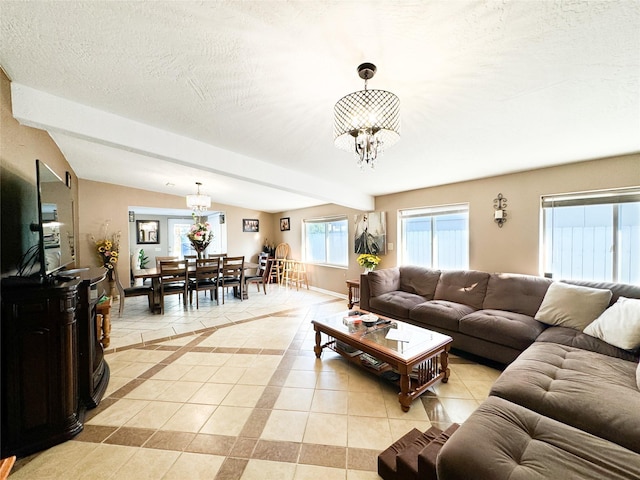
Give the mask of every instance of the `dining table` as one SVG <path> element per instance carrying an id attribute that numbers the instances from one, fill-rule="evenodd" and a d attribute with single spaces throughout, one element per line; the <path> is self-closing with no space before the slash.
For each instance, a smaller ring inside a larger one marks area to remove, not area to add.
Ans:
<path id="1" fill-rule="evenodd" d="M 132 274 L 135 279 L 150 279 L 152 283 L 153 294 L 152 298 L 151 311 L 154 313 L 161 313 L 161 303 L 162 301 L 160 289 L 160 268 L 154 267 L 155 268 L 139 269 L 132 269 Z M 245 271 L 250 270 L 255 270 L 259 268 L 258 263 L 248 262 L 244 262 L 243 267 Z M 188 268 L 188 273 L 190 278 L 195 278 L 196 267 L 194 262 L 190 262 Z M 243 289 L 243 299 L 248 299 L 247 289 Z"/>

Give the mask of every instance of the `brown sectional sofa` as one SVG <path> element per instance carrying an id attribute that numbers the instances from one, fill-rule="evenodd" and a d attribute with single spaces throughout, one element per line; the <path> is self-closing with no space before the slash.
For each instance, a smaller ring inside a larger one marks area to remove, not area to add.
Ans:
<path id="1" fill-rule="evenodd" d="M 567 342 L 571 345 L 631 360 L 638 357 L 588 335 L 562 327 L 549 327 L 533 319 L 552 280 L 528 275 L 474 271 L 438 271 L 416 266 L 402 266 L 372 272 L 361 276 L 360 289 L 360 307 L 365 310 L 384 315 L 446 334 L 453 338 L 453 347 L 503 364 L 509 364 L 536 340 L 561 343 Z M 610 303 L 615 303 L 619 297 L 640 298 L 640 287 L 631 285 L 601 282 L 565 281 L 571 284 L 611 290 L 613 294 Z"/>
<path id="2" fill-rule="evenodd" d="M 552 280 L 533 276 L 467 271 L 440 272 L 413 266 L 380 270 L 361 277 L 361 308 L 435 330 L 453 337 L 453 347 L 508 365 L 493 386 L 489 397 L 451 436 L 436 456 L 438 480 L 603 479 L 640 479 L 640 418 L 639 351 L 624 350 L 572 328 L 545 325 L 534 319 Z M 592 282 L 567 282 L 577 285 L 612 291 L 611 306 L 621 296 L 640 299 L 640 286 Z"/>

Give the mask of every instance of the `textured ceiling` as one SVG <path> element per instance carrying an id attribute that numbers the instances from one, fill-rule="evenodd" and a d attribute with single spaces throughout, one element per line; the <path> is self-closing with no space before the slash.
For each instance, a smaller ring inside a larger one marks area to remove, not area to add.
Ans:
<path id="1" fill-rule="evenodd" d="M 373 207 L 372 196 L 528 169 L 640 151 L 640 3 L 636 1 L 323 1 L 37 2 L 4 0 L 0 4 L 0 63 L 14 83 L 14 114 L 23 123 L 49 130 L 79 177 L 179 195 L 193 192 L 197 180 L 215 201 L 273 212 L 331 202 L 365 210 Z M 341 96 L 364 87 L 355 70 L 364 60 L 377 64 L 378 72 L 368 86 L 392 91 L 401 98 L 401 141 L 383 154 L 375 171 L 360 172 L 352 155 L 332 146 L 332 107 Z"/>

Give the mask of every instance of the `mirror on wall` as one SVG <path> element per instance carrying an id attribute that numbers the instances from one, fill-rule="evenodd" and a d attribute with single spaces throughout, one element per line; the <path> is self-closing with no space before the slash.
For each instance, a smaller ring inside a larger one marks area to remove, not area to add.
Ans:
<path id="1" fill-rule="evenodd" d="M 160 232 L 159 221 L 153 220 L 136 220 L 137 242 L 139 244 L 160 244 Z"/>

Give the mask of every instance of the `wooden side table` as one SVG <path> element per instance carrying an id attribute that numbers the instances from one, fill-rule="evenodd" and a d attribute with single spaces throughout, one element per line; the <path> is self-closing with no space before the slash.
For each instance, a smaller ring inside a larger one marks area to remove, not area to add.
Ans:
<path id="1" fill-rule="evenodd" d="M 345 280 L 348 288 L 348 308 L 351 309 L 354 305 L 359 304 L 360 300 L 360 280 Z"/>

